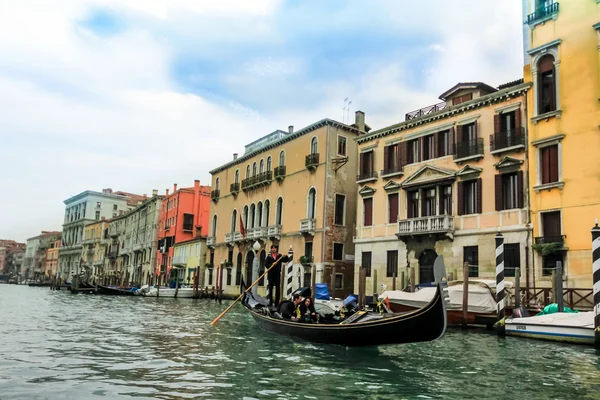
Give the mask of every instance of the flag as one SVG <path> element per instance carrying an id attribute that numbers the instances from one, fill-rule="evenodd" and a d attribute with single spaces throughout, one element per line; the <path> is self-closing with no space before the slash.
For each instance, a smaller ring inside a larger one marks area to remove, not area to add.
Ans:
<path id="1" fill-rule="evenodd" d="M 242 235 L 242 236 L 245 240 L 246 235 L 246 231 L 243 222 L 241 214 L 240 217 L 240 231 Z"/>

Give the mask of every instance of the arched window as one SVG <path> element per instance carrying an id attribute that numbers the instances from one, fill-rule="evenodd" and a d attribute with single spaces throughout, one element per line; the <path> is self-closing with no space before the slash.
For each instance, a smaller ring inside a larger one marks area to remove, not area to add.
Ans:
<path id="1" fill-rule="evenodd" d="M 250 165 L 248 165 L 246 169 L 246 178 L 249 178 L 250 176 Z"/>
<path id="2" fill-rule="evenodd" d="M 316 207 L 316 190 L 315 188 L 311 188 L 308 193 L 307 206 L 307 218 L 314 219 L 316 214 L 315 215 Z"/>
<path id="3" fill-rule="evenodd" d="M 268 156 L 266 164 L 266 171 L 269 172 L 271 171 L 272 167 L 272 161 L 271 156 Z"/>
<path id="4" fill-rule="evenodd" d="M 249 224 L 248 228 L 253 228 L 256 226 L 255 223 L 255 215 L 256 207 L 253 203 L 250 207 Z"/>
<path id="5" fill-rule="evenodd" d="M 318 152 L 318 144 L 317 137 L 313 137 L 311 141 L 311 154 L 317 154 Z"/>
<path id="6" fill-rule="evenodd" d="M 243 220 L 244 228 L 247 229 L 248 229 L 248 206 L 246 205 L 243 210 Z"/>
<path id="7" fill-rule="evenodd" d="M 220 178 L 217 177 L 216 179 L 215 186 L 215 190 L 219 190 L 220 184 Z"/>
<path id="8" fill-rule="evenodd" d="M 231 227 L 231 231 L 232 233 L 236 231 L 237 219 L 237 210 L 234 209 L 232 215 Z"/>
<path id="9" fill-rule="evenodd" d="M 264 226 L 262 225 L 263 211 L 263 206 L 262 202 L 259 202 L 257 206 L 256 225 L 258 227 Z"/>
<path id="10" fill-rule="evenodd" d="M 276 225 L 282 225 L 282 215 L 283 201 L 282 197 L 280 197 L 277 199 L 276 210 Z"/>
<path id="11" fill-rule="evenodd" d="M 282 150 L 279 155 L 279 166 L 284 166 L 285 164 L 285 152 Z"/>
<path id="12" fill-rule="evenodd" d="M 216 238 L 217 222 L 217 216 L 216 213 L 213 217 L 212 228 L 212 236 Z"/>
<path id="13" fill-rule="evenodd" d="M 270 207 L 270 201 L 268 200 L 266 200 L 264 206 L 265 222 L 264 226 L 267 226 L 268 228 L 270 221 L 269 222 Z"/>
<path id="14" fill-rule="evenodd" d="M 256 176 L 257 172 L 257 166 L 256 162 L 254 162 L 252 168 L 252 175 L 253 177 Z"/>
<path id="15" fill-rule="evenodd" d="M 260 162 L 259 168 L 259 172 L 261 175 L 264 171 L 264 160 L 261 159 Z"/>
<path id="16" fill-rule="evenodd" d="M 234 183 L 238 184 L 239 182 L 239 169 L 235 171 Z"/>
<path id="17" fill-rule="evenodd" d="M 542 114 L 554 111 L 557 109 L 556 94 L 556 75 L 554 62 L 555 62 L 554 56 L 547 54 L 540 59 L 537 64 L 538 76 L 538 113 Z"/>

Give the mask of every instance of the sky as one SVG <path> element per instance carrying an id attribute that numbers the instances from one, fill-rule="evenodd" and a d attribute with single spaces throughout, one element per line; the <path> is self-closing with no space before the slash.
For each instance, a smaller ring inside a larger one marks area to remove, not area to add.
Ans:
<path id="1" fill-rule="evenodd" d="M 190 0 L 7 0 L 0 3 L 0 183 L 5 195 L 0 196 L 0 238 L 23 241 L 45 230 L 61 230 L 65 199 L 83 191 L 107 188 L 148 195 L 154 190 L 193 185 L 194 178 L 210 185 L 210 170 L 231 160 L 234 153 L 244 154 L 244 145 L 277 129 L 301 128 L 326 117 L 352 124 L 355 110 L 365 111 L 367 123 L 375 130 L 404 120 L 404 113 L 439 102 L 438 96 L 459 81 L 482 81 L 494 86 L 522 77 L 521 0 L 430 0 L 426 1 L 372 0 L 224 0 L 214 1 Z M 346 97 L 351 101 L 349 112 L 343 112 Z"/>

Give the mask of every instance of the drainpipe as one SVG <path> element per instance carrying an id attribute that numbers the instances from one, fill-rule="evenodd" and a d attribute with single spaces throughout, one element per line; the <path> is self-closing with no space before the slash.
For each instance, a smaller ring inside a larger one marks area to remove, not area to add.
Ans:
<path id="1" fill-rule="evenodd" d="M 328 186 L 329 178 L 328 180 L 329 166 L 329 149 L 330 131 L 330 127 L 331 126 L 327 125 L 326 130 L 326 139 L 325 144 L 326 156 L 325 169 L 326 167 L 325 176 L 325 185 L 323 208 L 323 223 L 322 246 L 322 283 L 327 281 L 324 276 L 326 268 L 325 263 L 325 250 L 327 242 L 327 204 Z M 336 288 L 332 288 L 333 291 Z"/>
<path id="2" fill-rule="evenodd" d="M 525 138 L 526 144 L 525 148 L 526 168 L 526 194 L 527 198 L 526 207 L 526 218 L 528 227 L 527 231 L 526 250 L 526 282 L 527 298 L 529 297 L 530 279 L 528 258 L 531 250 L 530 244 L 532 239 L 531 235 L 533 228 L 531 225 L 531 212 L 530 183 L 529 147 L 528 112 L 528 94 L 526 93 L 524 97 L 524 113 L 526 121 L 524 125 Z M 533 285 L 534 293 L 536 288 L 535 275 L 535 256 L 532 254 L 531 258 L 532 266 L 531 270 L 532 274 Z"/>

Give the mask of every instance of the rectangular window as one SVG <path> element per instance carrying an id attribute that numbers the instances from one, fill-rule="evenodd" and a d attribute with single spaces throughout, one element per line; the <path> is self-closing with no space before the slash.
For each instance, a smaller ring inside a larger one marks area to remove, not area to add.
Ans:
<path id="1" fill-rule="evenodd" d="M 452 186 L 440 186 L 440 206 L 439 215 L 452 215 Z"/>
<path id="2" fill-rule="evenodd" d="M 463 205 L 462 203 L 463 211 L 461 214 L 467 215 L 470 214 L 480 213 L 481 200 L 480 196 L 481 194 L 480 187 L 480 179 L 476 180 L 473 180 L 461 182 L 463 190 Z"/>
<path id="3" fill-rule="evenodd" d="M 371 151 L 361 153 L 360 156 L 360 176 L 363 177 L 370 177 L 374 169 L 374 164 L 373 166 L 374 157 L 372 149 Z"/>
<path id="4" fill-rule="evenodd" d="M 372 255 L 372 253 L 370 252 L 362 252 L 362 258 L 361 263 L 363 268 L 365 268 L 366 276 L 369 277 L 371 276 Z"/>
<path id="5" fill-rule="evenodd" d="M 308 262 L 313 262 L 313 242 L 305 242 L 305 246 L 304 253 L 305 256 L 308 260 Z"/>
<path id="6" fill-rule="evenodd" d="M 338 261 L 343 261 L 343 253 L 344 245 L 341 243 L 334 243 L 333 246 L 333 260 Z"/>
<path id="7" fill-rule="evenodd" d="M 450 145 L 450 131 L 443 131 L 437 133 L 438 137 L 437 146 L 437 156 L 439 157 L 443 157 L 448 155 L 451 154 Z"/>
<path id="8" fill-rule="evenodd" d="M 226 285 L 231 285 L 232 281 L 232 268 L 228 267 L 227 269 L 226 267 Z"/>
<path id="9" fill-rule="evenodd" d="M 419 192 L 417 191 L 409 191 L 411 192 L 407 192 L 407 218 L 409 219 L 414 218 L 418 218 L 419 216 L 419 206 L 418 202 L 419 196 Z"/>
<path id="10" fill-rule="evenodd" d="M 387 277 L 391 277 L 395 274 L 397 277 L 398 269 L 398 251 L 396 250 L 389 250 L 391 251 L 387 251 L 386 274 Z"/>
<path id="11" fill-rule="evenodd" d="M 400 172 L 402 168 L 401 166 L 400 153 L 400 147 L 398 143 L 393 145 L 389 145 L 384 148 L 384 166 L 383 175 L 391 174 L 396 172 Z"/>
<path id="12" fill-rule="evenodd" d="M 344 225 L 345 221 L 344 214 L 345 216 L 345 206 L 346 196 L 342 194 L 336 194 L 335 197 L 335 203 L 334 224 L 337 225 Z"/>
<path id="13" fill-rule="evenodd" d="M 347 147 L 346 139 L 347 141 L 346 137 L 342 136 L 338 136 L 338 155 L 342 156 L 346 156 L 346 145 Z"/>
<path id="14" fill-rule="evenodd" d="M 233 263 L 233 250 L 229 250 L 228 253 L 228 261 L 229 265 L 232 265 Z M 191 250 L 190 248 L 190 252 L 191 254 Z"/>
<path id="15" fill-rule="evenodd" d="M 505 277 L 515 277 L 515 269 L 520 267 L 520 243 L 504 243 L 504 273 Z"/>
<path id="16" fill-rule="evenodd" d="M 551 112 L 556 110 L 555 82 L 555 74 L 554 69 L 550 69 L 550 70 L 540 73 L 540 114 Z"/>
<path id="17" fill-rule="evenodd" d="M 519 207 L 519 194 L 518 175 L 515 171 L 515 173 L 505 174 L 500 175 L 497 179 L 501 179 L 501 210 L 505 210 L 514 209 Z"/>
<path id="18" fill-rule="evenodd" d="M 363 226 L 371 226 L 373 222 L 373 198 L 364 198 L 363 201 Z"/>
<path id="19" fill-rule="evenodd" d="M 194 215 L 192 214 L 184 214 L 183 229 L 185 231 L 192 231 L 193 229 Z"/>
<path id="20" fill-rule="evenodd" d="M 456 105 L 467 101 L 472 100 L 473 96 L 472 92 L 461 96 L 458 96 L 452 99 L 452 105 Z"/>
<path id="21" fill-rule="evenodd" d="M 118 205 L 116 204 L 113 205 L 113 209 L 115 212 L 118 208 Z"/>
<path id="22" fill-rule="evenodd" d="M 542 218 L 542 230 L 545 243 L 546 242 L 562 239 L 561 218 L 560 211 L 555 211 L 551 212 L 545 212 L 541 214 Z"/>
<path id="23" fill-rule="evenodd" d="M 344 278 L 343 274 L 339 273 L 336 273 L 335 280 L 335 288 L 336 290 L 340 290 L 343 289 L 343 278 Z"/>
<path id="24" fill-rule="evenodd" d="M 96 220 L 100 220 L 100 211 L 96 211 L 95 214 L 95 218 Z"/>
<path id="25" fill-rule="evenodd" d="M 559 171 L 558 148 L 558 144 L 549 146 L 540 149 L 539 153 L 541 161 L 541 184 L 545 184 L 554 183 L 559 181 Z"/>
<path id="26" fill-rule="evenodd" d="M 408 164 L 419 162 L 420 158 L 419 155 L 419 143 L 418 139 L 415 139 L 408 142 Z"/>
<path id="27" fill-rule="evenodd" d="M 431 159 L 435 157 L 435 153 L 434 148 L 435 150 L 434 141 L 434 135 L 428 135 L 423 138 L 423 161 Z"/>
<path id="28" fill-rule="evenodd" d="M 431 189 L 427 189 L 423 190 L 423 201 L 422 216 L 431 216 L 435 215 L 436 193 L 435 187 Z"/>
<path id="29" fill-rule="evenodd" d="M 466 142 L 470 143 L 474 145 L 476 141 L 477 137 L 476 129 L 475 126 L 475 122 L 472 123 L 463 125 L 462 128 L 462 142 Z"/>
<path id="30" fill-rule="evenodd" d="M 208 285 L 212 285 L 213 283 L 213 268 L 209 268 L 208 271 Z"/>
<path id="31" fill-rule="evenodd" d="M 101 202 L 97 202 L 97 203 L 96 207 L 99 208 L 101 207 Z"/>
<path id="32" fill-rule="evenodd" d="M 500 131 L 503 132 L 509 132 L 516 128 L 516 113 L 517 112 L 513 111 L 511 112 L 507 112 L 500 115 Z"/>
<path id="33" fill-rule="evenodd" d="M 399 194 L 397 193 L 392 193 L 388 194 L 388 223 L 392 224 L 393 223 L 397 223 L 398 221 L 399 207 Z"/>
<path id="34" fill-rule="evenodd" d="M 463 261 L 469 264 L 469 277 L 478 277 L 478 246 L 464 246 L 463 249 L 464 258 Z"/>
<path id="35" fill-rule="evenodd" d="M 557 262 L 563 263 L 563 255 L 559 253 L 550 254 L 542 257 L 542 276 L 552 276 L 552 271 L 556 270 Z"/>

